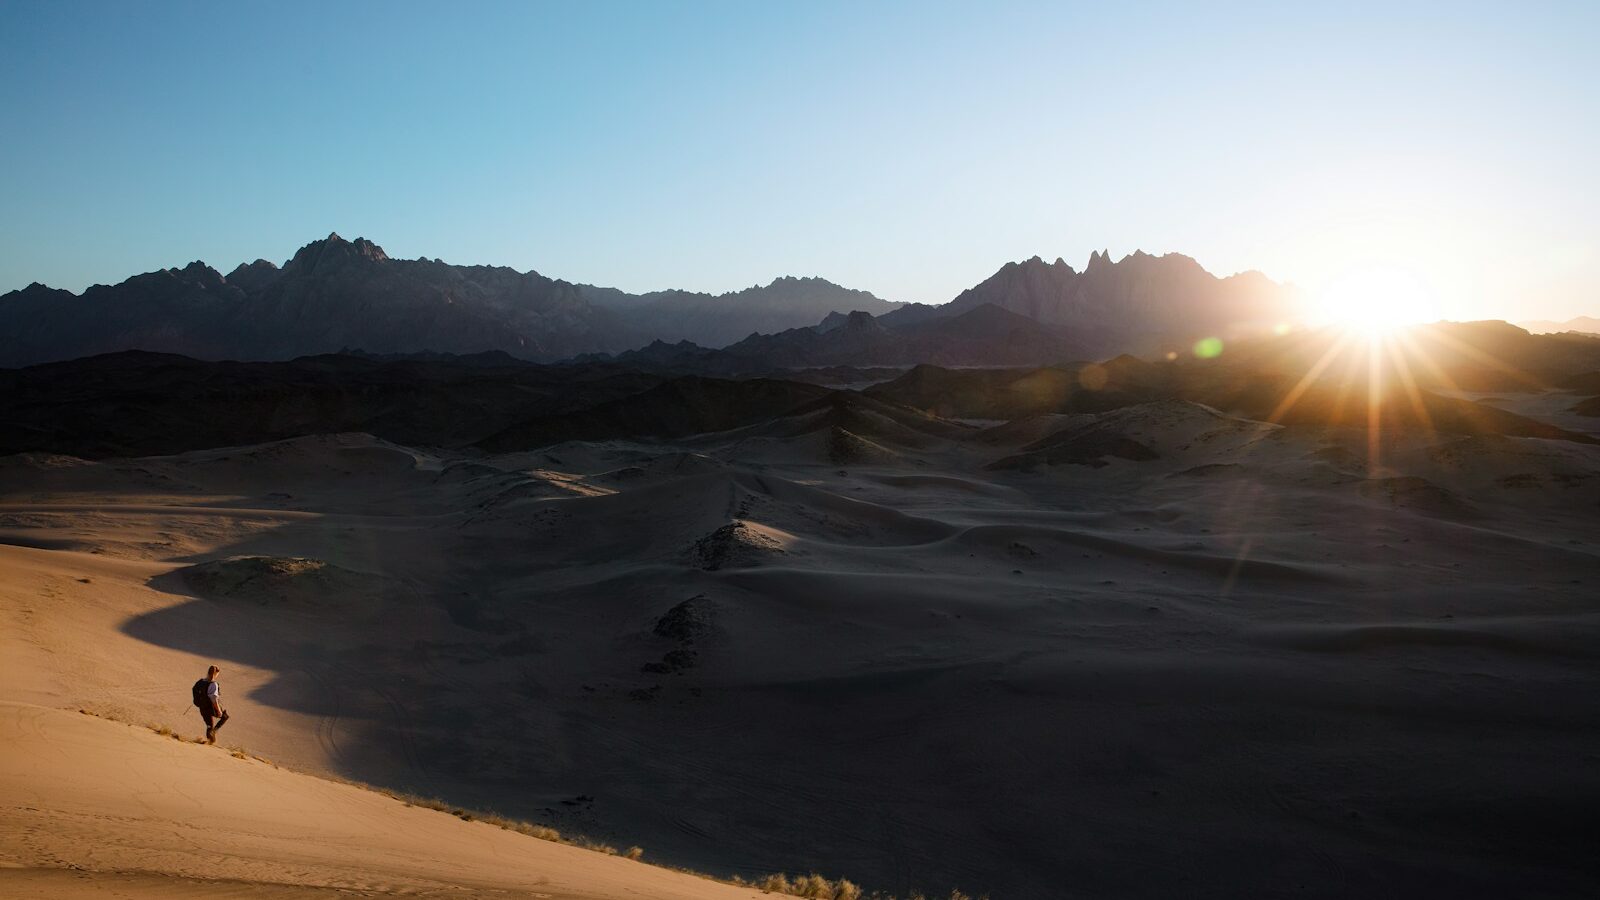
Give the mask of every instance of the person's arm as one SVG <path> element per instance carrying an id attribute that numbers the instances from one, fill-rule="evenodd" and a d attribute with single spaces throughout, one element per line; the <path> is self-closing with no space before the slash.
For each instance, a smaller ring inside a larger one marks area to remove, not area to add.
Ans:
<path id="1" fill-rule="evenodd" d="M 220 690 L 214 681 L 208 687 L 207 693 L 212 709 L 213 715 L 219 717 L 223 714 L 220 699 Z"/>

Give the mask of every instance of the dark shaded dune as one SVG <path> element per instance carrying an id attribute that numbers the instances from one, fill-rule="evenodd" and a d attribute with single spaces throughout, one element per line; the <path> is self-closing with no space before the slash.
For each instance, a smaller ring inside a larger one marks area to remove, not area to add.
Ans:
<path id="1" fill-rule="evenodd" d="M 1108 457 L 1138 462 L 1158 459 L 1159 455 L 1149 447 L 1124 435 L 1102 431 L 1060 437 L 1051 441 L 1046 448 L 1002 458 L 986 465 L 987 470 L 1025 470 L 1039 466 L 1051 466 L 1069 464 L 1099 468 L 1108 464 Z"/>
<path id="2" fill-rule="evenodd" d="M 1562 380 L 1557 386 L 1560 388 L 1574 393 L 1593 396 L 1600 395 L 1600 371 L 1592 371 L 1572 375 Z"/>
<path id="3" fill-rule="evenodd" d="M 185 463 L 190 469 L 203 471 L 223 463 L 231 464 L 226 468 L 244 467 L 303 478 L 329 474 L 379 476 L 411 472 L 418 467 L 418 458 L 411 450 L 380 440 L 367 433 L 342 433 L 306 436 L 250 446 L 196 452 L 186 456 Z"/>
<path id="4" fill-rule="evenodd" d="M 1252 474 L 1247 468 L 1240 464 L 1234 463 L 1213 463 L 1195 466 L 1167 475 L 1166 478 L 1223 478 L 1248 477 Z"/>
<path id="5" fill-rule="evenodd" d="M 1111 557 L 1158 564 L 1195 573 L 1242 580 L 1291 584 L 1342 584 L 1349 579 L 1330 570 L 1319 567 L 1213 554 L 1200 551 L 1187 551 L 1156 548 L 1115 537 L 1065 529 L 1024 525 L 982 525 L 966 528 L 943 543 L 952 552 L 979 551 L 992 556 L 1015 557 L 1015 545 L 1022 545 L 1037 554 L 1041 565 L 1050 565 L 1051 554 L 1067 551 L 1094 550 Z M 1071 567 L 1081 555 L 1075 552 L 1057 557 Z"/>
<path id="6" fill-rule="evenodd" d="M 957 529 L 940 521 L 916 517 L 885 506 L 849 498 L 774 476 L 727 472 L 708 473 L 652 482 L 615 493 L 542 502 L 521 511 L 531 535 L 559 536 L 559 560 L 586 565 L 629 559 L 648 565 L 681 558 L 687 544 L 711 534 L 738 519 L 768 526 L 820 543 L 843 542 L 868 546 L 903 546 L 925 544 L 946 537 Z"/>
<path id="7" fill-rule="evenodd" d="M 1484 626 L 1431 624 L 1331 625 L 1283 626 L 1257 629 L 1251 633 L 1251 639 L 1258 644 L 1315 653 L 1365 653 L 1387 651 L 1406 652 L 1412 650 L 1436 648 L 1464 648 L 1539 657 L 1554 656 L 1600 657 L 1600 648 L 1577 638 L 1563 638 L 1557 630 L 1540 634 L 1522 626 L 1496 631 Z"/>
<path id="8" fill-rule="evenodd" d="M 593 475 L 594 480 L 622 484 L 644 479 L 689 476 L 719 471 L 726 468 L 726 464 L 704 454 L 684 451 L 663 454 L 638 460 L 628 465 Z"/>
<path id="9" fill-rule="evenodd" d="M 438 474 L 424 468 L 427 456 L 361 432 L 303 436 L 255 445 L 200 450 L 169 457 L 153 457 L 140 462 L 169 465 L 187 480 L 211 490 L 286 491 L 298 494 L 311 486 L 383 484 L 385 496 L 393 497 L 393 492 L 426 487 L 434 483 Z"/>
<path id="10" fill-rule="evenodd" d="M 383 360 L 350 354 L 306 357 L 286 362 L 207 362 L 174 355 L 132 351 L 0 372 L 0 453 L 39 450 L 93 457 L 169 454 L 214 447 L 247 445 L 311 434 L 365 431 L 396 442 L 426 446 L 460 446 L 538 414 L 553 414 L 633 394 L 659 383 L 661 377 L 600 367 L 549 367 L 515 363 L 489 365 L 480 360 L 452 357 L 422 360 Z"/>
<path id="11" fill-rule="evenodd" d="M 412 599 L 412 592 L 393 579 L 350 570 L 319 559 L 299 557 L 239 556 L 195 564 L 155 579 L 153 585 L 180 585 L 199 596 L 215 602 L 246 604 L 293 612 L 334 616 L 342 621 L 378 615 L 386 603 Z"/>
<path id="12" fill-rule="evenodd" d="M 780 438 L 793 437 L 825 429 L 839 428 L 876 441 L 888 441 L 912 447 L 926 446 L 936 439 L 959 440 L 971 437 L 977 429 L 898 404 L 889 403 L 852 392 L 833 392 L 826 396 L 792 410 L 749 435 L 764 434 Z"/>
<path id="13" fill-rule="evenodd" d="M 1169 364 L 1153 364 L 1125 354 L 1104 363 L 1085 363 L 1029 369 L 987 369 L 955 370 L 922 364 L 895 380 L 867 388 L 864 394 L 948 417 L 1010 419 L 1061 412 L 1100 412 L 1173 395 L 1178 383 L 1178 370 Z"/>
<path id="14" fill-rule="evenodd" d="M 1387 359 L 1392 350 L 1407 362 L 1411 378 L 1423 389 L 1506 391 L 1542 390 L 1574 376 L 1600 369 L 1600 337 L 1576 334 L 1533 334 L 1502 321 L 1442 322 L 1408 328 L 1377 348 Z M 1353 340 L 1343 329 L 1330 327 L 1291 333 L 1285 336 L 1230 344 L 1221 361 L 1209 367 L 1216 384 L 1248 376 L 1291 383 L 1326 357 L 1334 362 L 1329 378 L 1338 378 L 1337 372 L 1366 366 L 1367 343 Z M 1347 362 L 1339 360 L 1340 353 L 1347 354 Z"/>
<path id="15" fill-rule="evenodd" d="M 68 456 L 39 453 L 24 453 L 0 457 L 0 495 L 17 496 L 41 492 L 82 493 L 140 490 L 165 493 L 184 493 L 199 489 L 178 470 L 159 459 L 117 459 L 94 461 Z"/>
<path id="16" fill-rule="evenodd" d="M 467 499 L 468 503 L 464 508 L 466 524 L 517 517 L 523 515 L 522 508 L 527 501 L 537 502 L 570 496 L 567 492 L 542 479 L 511 473 L 502 473 L 499 477 L 480 479 Z"/>
<path id="17" fill-rule="evenodd" d="M 1475 517 L 1478 511 L 1474 505 L 1455 493 L 1427 479 L 1417 476 L 1395 476 L 1384 478 L 1363 480 L 1357 483 L 1359 491 L 1366 497 L 1384 500 L 1396 507 L 1410 509 L 1432 515 L 1455 519 L 1465 519 Z"/>
<path id="18" fill-rule="evenodd" d="M 1059 410 L 1071 392 L 1072 373 L 1062 369 L 1049 368 L 1028 370 L 1006 369 L 956 370 L 923 364 L 893 380 L 866 388 L 864 395 L 946 417 L 999 418 L 1007 419 Z"/>
<path id="19" fill-rule="evenodd" d="M 905 463 L 905 454 L 928 450 L 947 442 L 968 440 L 979 431 L 975 427 L 947 420 L 913 409 L 872 399 L 854 392 L 838 391 L 766 420 L 744 428 L 703 436 L 700 442 L 720 446 L 722 454 L 734 459 L 773 458 L 795 463 L 844 465 Z"/>
<path id="20" fill-rule="evenodd" d="M 1277 426 L 1226 415 L 1208 406 L 1188 400 L 1166 399 L 1124 406 L 1103 412 L 1065 418 L 1061 427 L 1023 446 L 1020 453 L 991 464 L 990 469 L 1025 468 L 1041 465 L 1077 464 L 1100 467 L 1113 457 L 1139 462 L 1192 453 L 1221 454 L 1231 453 L 1277 431 Z"/>
<path id="21" fill-rule="evenodd" d="M 1374 422 L 1381 431 L 1531 437 L 1597 444 L 1600 440 L 1481 403 L 1419 391 L 1412 397 L 1398 387 L 1384 391 L 1375 406 L 1371 404 L 1365 383 L 1352 383 L 1336 389 L 1322 386 L 1309 388 L 1285 407 L 1288 392 L 1275 389 L 1256 389 L 1248 395 L 1234 397 L 1229 407 L 1254 416 L 1288 425 L 1316 425 L 1367 430 Z"/>
<path id="22" fill-rule="evenodd" d="M 786 553 L 781 543 L 760 529 L 751 527 L 747 522 L 735 520 L 695 540 L 688 552 L 691 564 L 706 571 L 753 566 Z"/>
<path id="23" fill-rule="evenodd" d="M 1020 446 L 1033 443 L 1059 431 L 1071 422 L 1072 417 L 1066 414 L 1046 413 L 1027 416 L 987 428 L 973 437 L 973 443 L 996 446 Z"/>
<path id="24" fill-rule="evenodd" d="M 55 538 L 42 536 L 38 531 L 29 529 L 23 530 L 0 529 L 0 545 L 13 546 L 32 549 L 63 551 L 82 551 L 86 552 L 99 546 L 96 542 L 66 538 Z"/>
<path id="25" fill-rule="evenodd" d="M 1016 492 L 1012 489 L 1002 487 L 983 482 L 945 475 L 904 475 L 870 474 L 865 476 L 871 480 L 888 486 L 912 490 L 948 491 L 992 497 L 1014 497 Z"/>
<path id="26" fill-rule="evenodd" d="M 826 458 L 829 463 L 839 465 L 884 465 L 902 461 L 902 455 L 896 451 L 840 427 L 832 427 L 825 436 Z"/>
<path id="27" fill-rule="evenodd" d="M 574 412 L 532 418 L 482 439 L 476 446 L 491 452 L 506 452 L 536 448 L 571 440 L 590 441 L 624 438 L 675 438 L 704 433 L 724 431 L 766 419 L 831 393 L 828 389 L 813 384 L 766 379 L 736 381 L 685 375 L 637 394 Z"/>
<path id="28" fill-rule="evenodd" d="M 982 586 L 983 578 L 900 573 L 848 572 L 769 566 L 735 569 L 717 573 L 718 585 L 739 590 L 740 602 L 729 607 L 725 621 L 733 638 L 743 642 L 746 668 L 739 677 L 758 683 L 776 671 L 810 677 L 819 672 L 836 673 L 840 667 L 821 657 L 815 659 L 769 652 L 762 645 L 785 643 L 796 638 L 815 639 L 818 633 L 838 627 L 880 629 L 892 632 L 926 628 L 929 608 L 960 613 L 974 623 L 992 623 L 1011 619 L 1034 604 L 1009 596 L 992 598 L 973 588 Z M 773 622 L 788 622 L 793 634 L 786 636 L 771 629 Z"/>
<path id="29" fill-rule="evenodd" d="M 799 523 L 772 522 L 776 527 L 825 539 L 828 535 L 877 546 L 893 546 L 923 544 L 942 539 L 957 531 L 957 527 L 939 520 L 912 516 L 889 507 L 854 499 L 785 479 L 762 475 L 743 475 L 739 478 L 755 492 L 808 513 L 822 513 L 819 519 L 801 519 Z"/>

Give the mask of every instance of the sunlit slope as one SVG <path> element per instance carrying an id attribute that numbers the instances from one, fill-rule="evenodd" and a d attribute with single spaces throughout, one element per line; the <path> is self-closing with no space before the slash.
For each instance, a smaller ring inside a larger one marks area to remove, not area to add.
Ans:
<path id="1" fill-rule="evenodd" d="M 584 898 L 740 898 L 757 894 L 636 862 L 537 839 L 398 801 L 386 795 L 283 770 L 255 759 L 238 759 L 219 747 L 180 742 L 140 728 L 61 710 L 0 701 L 0 834 L 0 895 L 11 897 L 179 896 L 305 897 L 419 894 L 433 897 Z"/>

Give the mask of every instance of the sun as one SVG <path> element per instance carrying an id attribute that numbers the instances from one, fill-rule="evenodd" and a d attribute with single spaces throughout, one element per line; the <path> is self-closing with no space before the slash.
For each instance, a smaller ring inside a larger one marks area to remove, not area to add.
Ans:
<path id="1" fill-rule="evenodd" d="M 1414 271 L 1393 267 L 1368 267 L 1348 271 L 1333 280 L 1317 297 L 1316 316 L 1321 321 L 1373 336 L 1382 335 L 1404 327 L 1438 319 L 1436 297 L 1425 279 Z"/>

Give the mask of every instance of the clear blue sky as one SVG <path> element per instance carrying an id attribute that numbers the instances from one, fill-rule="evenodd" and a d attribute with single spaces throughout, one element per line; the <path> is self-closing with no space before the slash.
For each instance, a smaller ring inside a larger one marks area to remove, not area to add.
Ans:
<path id="1" fill-rule="evenodd" d="M 218 4 L 4 2 L 0 6 L 0 291 L 38 281 L 71 289 L 200 258 L 223 270 L 259 256 L 281 262 L 303 243 L 331 232 L 373 238 L 393 255 L 498 264 L 627 289 L 733 290 L 783 274 L 816 274 L 893 299 L 943 302 L 1011 259 L 1063 256 L 1080 269 L 1093 249 L 1186 252 L 1219 273 L 1254 268 L 1315 290 L 1355 267 L 1404 267 L 1423 277 L 1455 316 L 1566 317 L 1600 309 L 1600 4 L 1187 4 L 686 3 Z"/>

